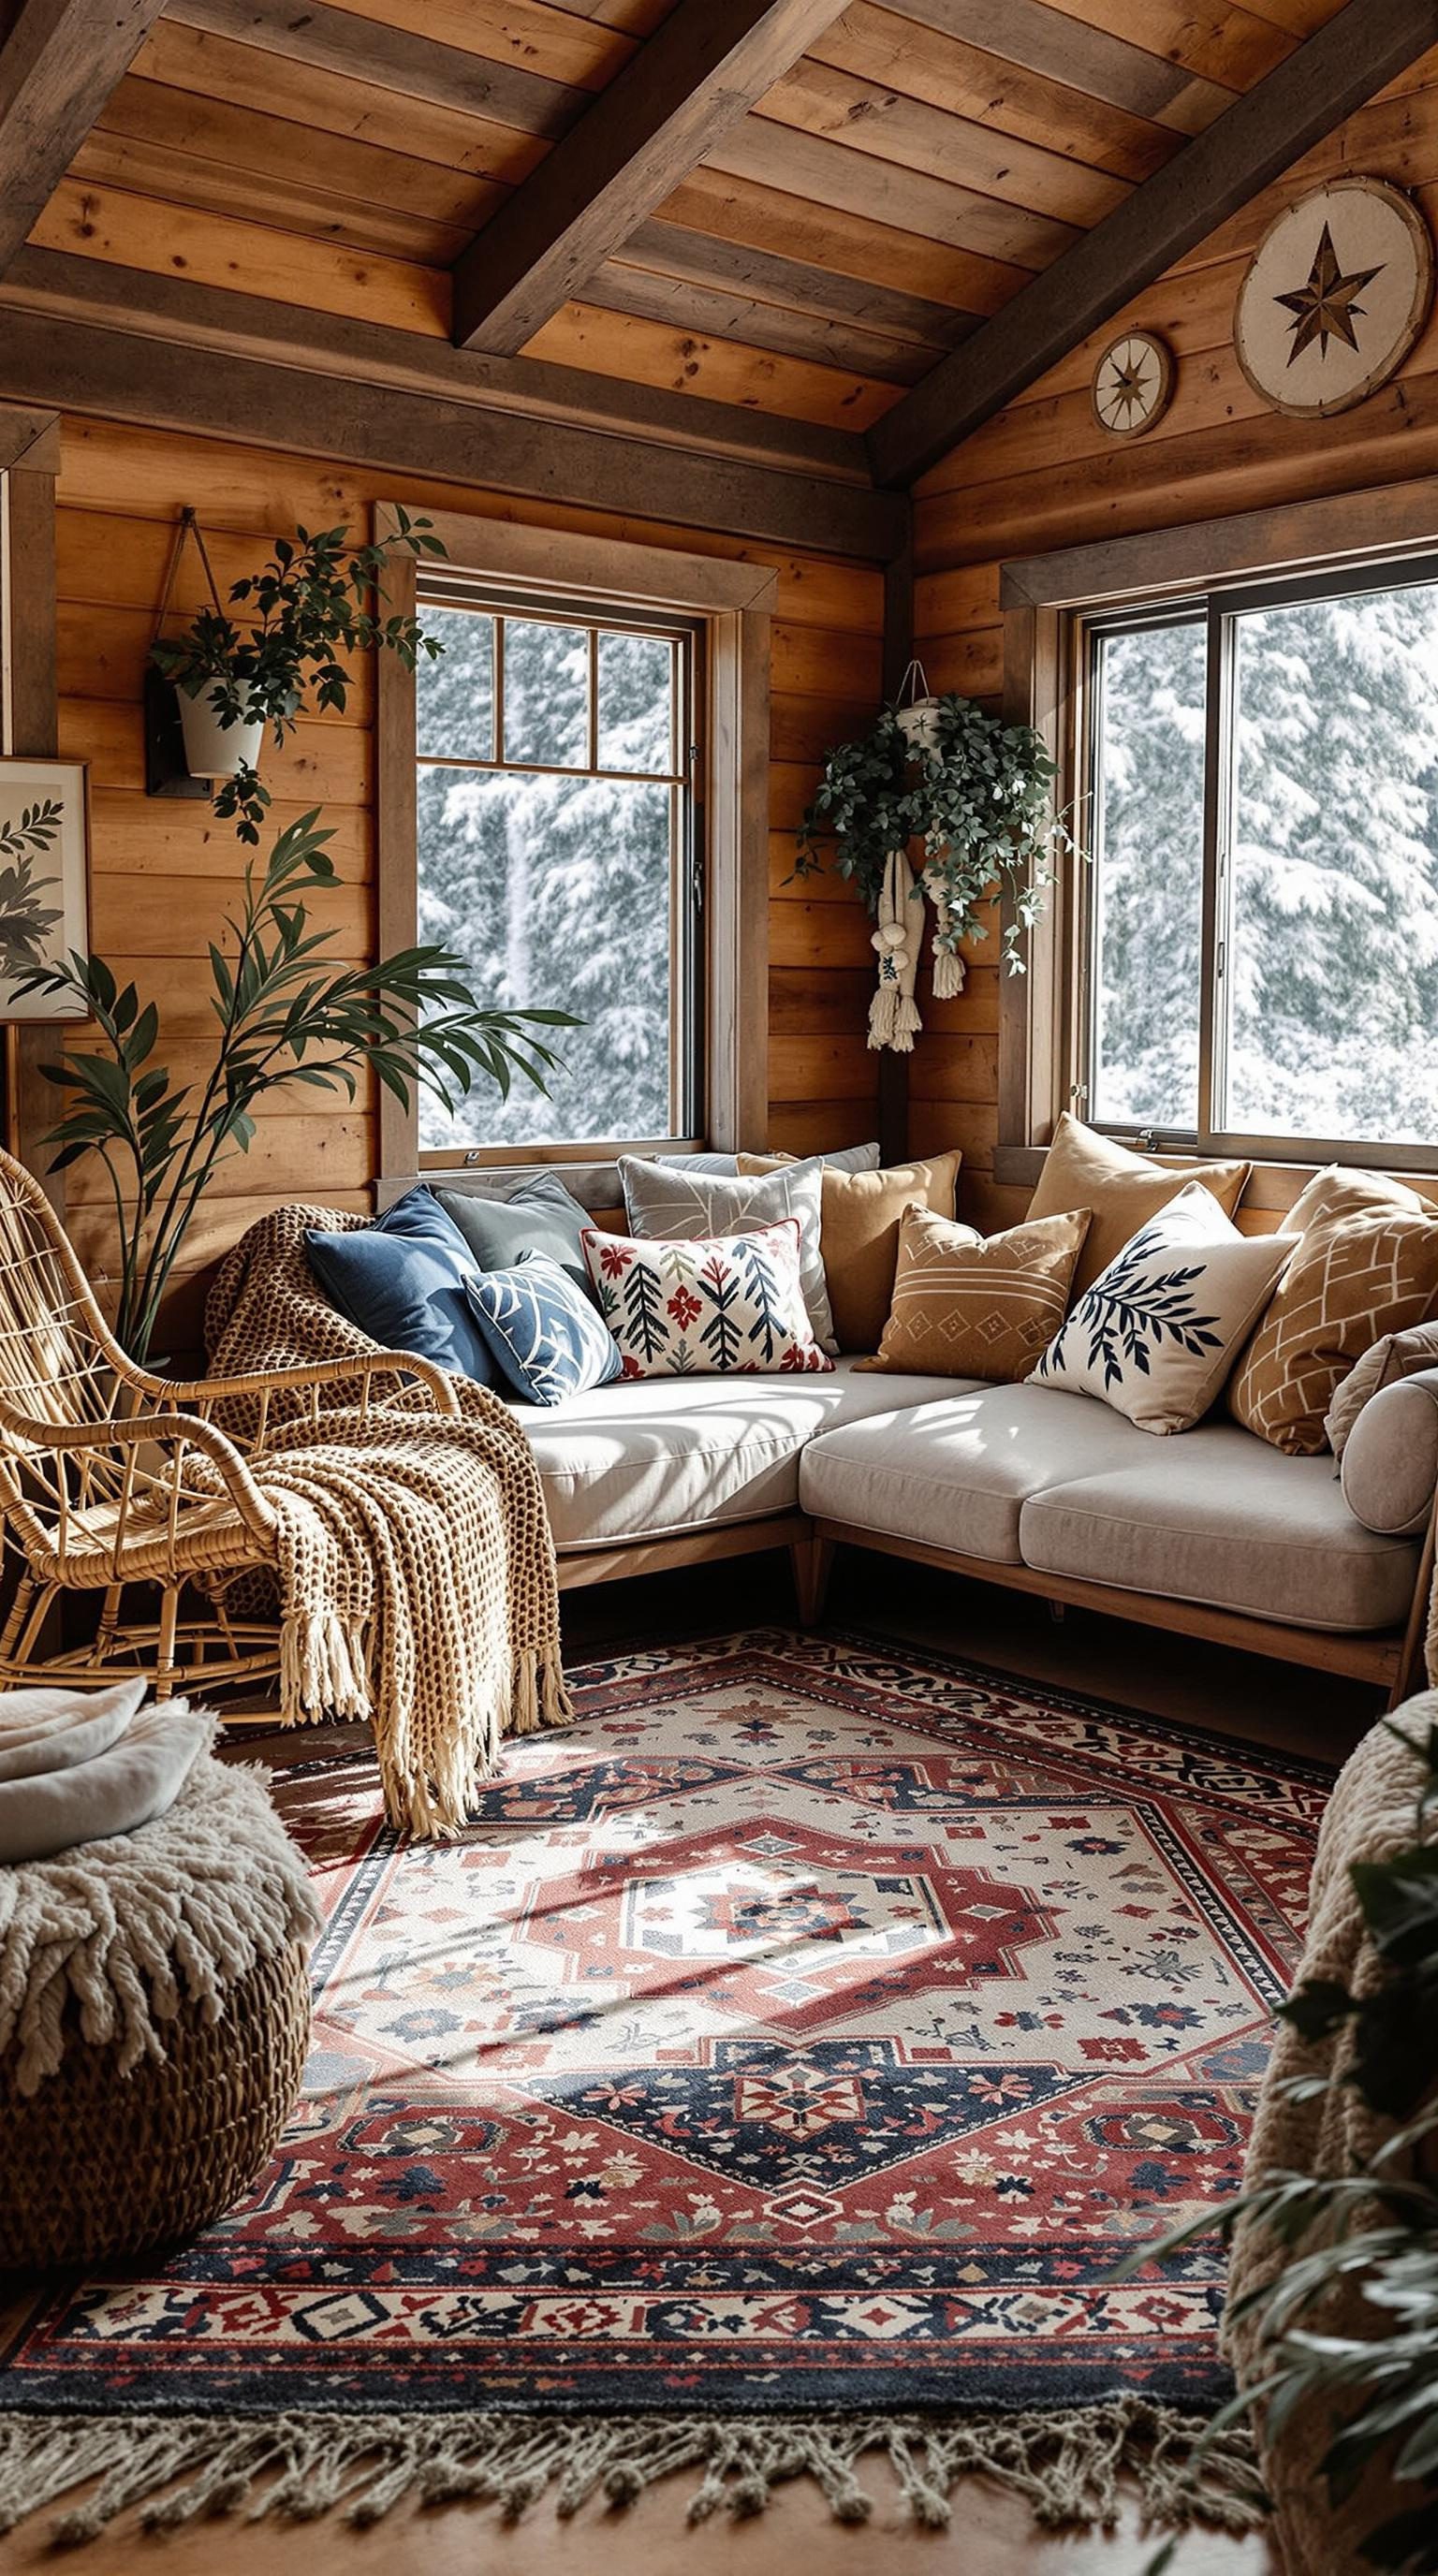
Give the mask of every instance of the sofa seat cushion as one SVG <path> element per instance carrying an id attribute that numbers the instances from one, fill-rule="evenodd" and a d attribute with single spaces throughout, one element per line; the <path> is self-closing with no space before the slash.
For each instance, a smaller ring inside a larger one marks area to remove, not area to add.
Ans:
<path id="1" fill-rule="evenodd" d="M 981 1385 L 960 1391 L 953 1380 L 943 1382 L 946 1401 L 844 1424 L 821 1435 L 805 1454 L 800 1475 L 800 1499 L 811 1514 L 1000 1563 L 1020 1563 L 1020 1512 L 1026 1500 L 1047 1487 L 1124 1463 L 1152 1447 L 1151 1439 L 1109 1408 L 1029 1384 Z M 882 1388 L 904 1382 L 878 1376 L 866 1382 Z"/>
<path id="2" fill-rule="evenodd" d="M 844 1359 L 823 1375 L 704 1376 L 615 1381 L 541 1411 L 515 1407 L 536 1458 L 557 1547 L 563 1552 L 667 1535 L 716 1522 L 736 1522 L 797 1508 L 800 1457 L 807 1442 L 827 1425 L 952 1394 L 953 1379 L 863 1375 Z"/>
<path id="3" fill-rule="evenodd" d="M 1346 1632 L 1388 1627 L 1407 1617 L 1418 1560 L 1416 1541 L 1371 1533 L 1349 1511 L 1329 1457 L 1291 1457 L 1235 1426 L 1218 1422 L 1123 1465 L 1050 1486 L 1025 1504 L 1019 1525 L 1023 1560 L 1037 1570 L 1257 1615 L 1277 1622 Z"/>

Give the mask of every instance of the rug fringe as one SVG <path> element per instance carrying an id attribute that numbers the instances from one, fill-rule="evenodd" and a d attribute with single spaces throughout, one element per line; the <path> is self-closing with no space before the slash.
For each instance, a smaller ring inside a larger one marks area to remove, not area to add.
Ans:
<path id="1" fill-rule="evenodd" d="M 372 2525 L 405 2499 L 429 2505 L 461 2499 L 497 2503 L 511 2520 L 550 2490 L 558 2513 L 568 2517 L 597 2494 L 619 2507 L 676 2470 L 702 2472 L 687 2515 L 695 2523 L 723 2509 L 740 2518 L 763 2511 L 779 2483 L 804 2475 L 816 2480 L 838 2521 L 864 2522 L 873 2506 L 856 2473 L 865 2454 L 886 2453 L 914 2522 L 933 2529 L 948 2524 L 953 2485 L 981 2473 L 1024 2496 L 1042 2527 L 1108 2527 L 1118 2518 L 1121 2479 L 1136 2483 L 1147 2522 L 1172 2528 L 1199 2521 L 1236 2534 L 1258 2527 L 1266 2509 L 1247 2432 L 1232 2427 L 1209 2439 L 1204 2421 L 1136 2395 L 1063 2412 L 936 2418 L 878 2416 L 777 2418 L 286 2415 L 271 2418 L 11 2416 L 0 2422 L 0 2533 L 85 2485 L 95 2490 L 58 2519 L 51 2536 L 61 2546 L 88 2543 L 129 2510 L 149 2529 L 172 2529 L 203 2515 L 230 2513 L 307 2520 L 338 2511 L 356 2526 Z"/>

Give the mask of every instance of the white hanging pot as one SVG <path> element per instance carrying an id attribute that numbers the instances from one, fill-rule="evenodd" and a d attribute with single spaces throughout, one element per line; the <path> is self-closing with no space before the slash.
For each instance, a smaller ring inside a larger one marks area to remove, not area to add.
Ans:
<path id="1" fill-rule="evenodd" d="M 192 777 L 218 779 L 235 776 L 244 767 L 254 768 L 258 761 L 264 737 L 264 721 L 223 724 L 217 696 L 219 683 L 204 687 L 194 698 L 182 687 L 177 692 L 188 772 Z"/>
<path id="2" fill-rule="evenodd" d="M 927 695 L 896 711 L 896 722 L 912 752 L 937 750 L 940 741 L 941 703 L 937 697 Z"/>

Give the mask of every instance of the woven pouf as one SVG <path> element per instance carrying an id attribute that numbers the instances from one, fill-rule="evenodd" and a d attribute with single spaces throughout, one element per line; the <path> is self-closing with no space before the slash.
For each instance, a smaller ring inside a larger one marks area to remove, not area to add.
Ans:
<path id="1" fill-rule="evenodd" d="M 0 2053 L 0 2269 L 34 2271 L 131 2254 L 194 2236 L 246 2192 L 271 2154 L 298 2093 L 310 2028 L 310 1990 L 304 1949 L 292 1943 L 257 1961 L 227 1994 L 222 2019 L 211 2024 L 198 2003 L 188 2002 L 163 2027 L 165 2058 L 144 2057 L 127 2075 L 118 2072 L 116 2047 L 86 2045 L 71 2031 L 60 2070 L 28 2096 L 18 2090 L 16 2050 Z"/>

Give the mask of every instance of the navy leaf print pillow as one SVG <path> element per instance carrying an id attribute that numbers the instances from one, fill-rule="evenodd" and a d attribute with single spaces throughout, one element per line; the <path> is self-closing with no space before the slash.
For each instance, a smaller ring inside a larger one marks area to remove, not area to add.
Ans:
<path id="1" fill-rule="evenodd" d="M 1213 1404 L 1293 1251 L 1296 1238 L 1279 1235 L 1245 1238 L 1202 1184 L 1190 1183 L 1134 1236 L 1080 1298 L 1032 1372 L 1032 1382 L 1103 1400 L 1147 1432 L 1174 1433 L 1194 1426 Z"/>
<path id="2" fill-rule="evenodd" d="M 505 1385 L 522 1399 L 540 1406 L 553 1406 L 568 1396 L 610 1381 L 620 1374 L 622 1354 L 587 1293 L 568 1269 L 546 1254 L 526 1254 L 515 1267 L 475 1275 L 469 1286 L 470 1301 L 479 1328 Z"/>

